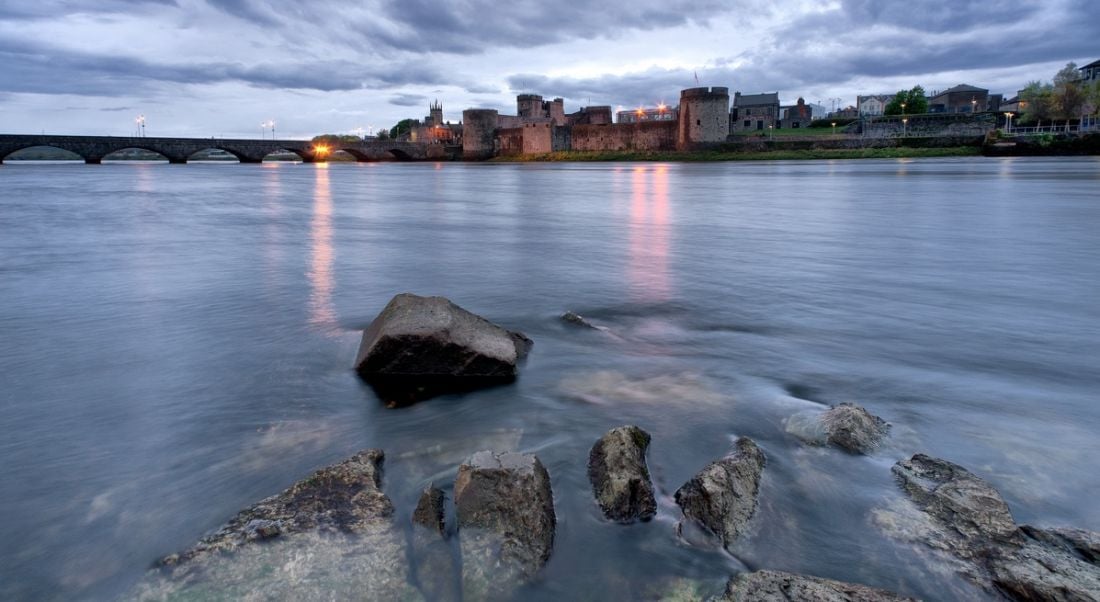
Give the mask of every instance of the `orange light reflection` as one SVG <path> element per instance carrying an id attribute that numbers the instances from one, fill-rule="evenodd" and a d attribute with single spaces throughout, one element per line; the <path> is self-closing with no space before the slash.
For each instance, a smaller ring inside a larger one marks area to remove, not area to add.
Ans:
<path id="1" fill-rule="evenodd" d="M 631 292 L 634 297 L 647 302 L 667 301 L 671 295 L 671 286 L 669 272 L 670 234 L 670 211 L 668 195 L 668 171 L 666 165 L 658 165 L 651 168 L 636 166 L 631 175 L 632 190 L 629 227 L 629 265 L 628 270 Z"/>
<path id="2" fill-rule="evenodd" d="M 334 286 L 333 270 L 334 254 L 332 243 L 332 201 L 327 164 L 317 162 L 315 172 L 316 176 L 314 193 L 313 218 L 311 224 L 311 258 L 308 276 L 311 285 L 310 308 L 310 324 L 323 329 L 336 331 L 336 313 L 332 301 Z"/>

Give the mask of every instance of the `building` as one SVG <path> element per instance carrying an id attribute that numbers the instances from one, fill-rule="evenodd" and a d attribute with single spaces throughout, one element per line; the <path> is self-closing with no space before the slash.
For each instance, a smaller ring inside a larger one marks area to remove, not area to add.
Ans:
<path id="1" fill-rule="evenodd" d="M 564 102 L 562 98 L 556 98 L 550 101 L 544 101 L 542 96 L 535 94 L 522 94 L 517 97 L 517 116 L 524 120 L 549 119 L 555 126 L 563 126 L 567 124 L 564 110 Z"/>
<path id="2" fill-rule="evenodd" d="M 606 125 L 612 123 L 612 108 L 608 105 L 600 105 L 598 106 L 583 107 L 577 111 L 566 116 L 568 125 Z"/>
<path id="3" fill-rule="evenodd" d="M 628 111 L 618 111 L 616 114 L 616 123 L 635 123 L 645 121 L 676 121 L 678 118 L 678 107 L 671 107 L 661 104 L 654 108 L 640 108 Z"/>
<path id="4" fill-rule="evenodd" d="M 813 112 L 811 107 L 807 105 L 802 97 L 799 97 L 795 105 L 783 107 L 782 112 L 782 119 L 776 127 L 799 128 L 806 128 L 810 126 L 813 118 Z"/>
<path id="5" fill-rule="evenodd" d="M 965 84 L 962 84 L 934 94 L 929 101 L 929 113 L 970 113 L 988 110 L 990 98 L 988 90 Z"/>
<path id="6" fill-rule="evenodd" d="M 1082 74 L 1082 81 L 1087 82 L 1100 81 L 1100 60 L 1098 60 L 1079 68 Z"/>
<path id="7" fill-rule="evenodd" d="M 780 109 L 778 92 L 744 95 L 739 92 L 735 92 L 731 111 L 729 116 L 730 132 L 764 130 L 770 127 L 775 127 L 780 117 Z"/>
<path id="8" fill-rule="evenodd" d="M 891 94 L 877 94 L 873 95 L 861 95 L 857 96 L 856 109 L 857 107 L 860 116 L 880 116 L 885 114 L 886 106 L 894 99 L 895 95 Z"/>
<path id="9" fill-rule="evenodd" d="M 443 108 L 441 103 L 437 100 L 430 104 L 429 113 L 423 120 L 415 123 L 408 133 L 401 137 L 406 140 L 413 142 L 425 142 L 441 144 L 460 144 L 462 135 L 462 125 L 445 123 L 443 117 Z"/>

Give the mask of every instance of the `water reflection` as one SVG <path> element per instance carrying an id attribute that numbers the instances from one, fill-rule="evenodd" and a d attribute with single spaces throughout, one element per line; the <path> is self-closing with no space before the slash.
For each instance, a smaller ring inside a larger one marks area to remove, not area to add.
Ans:
<path id="1" fill-rule="evenodd" d="M 264 193 L 263 206 L 263 212 L 266 222 L 264 229 L 264 273 L 265 283 L 270 290 L 276 283 L 281 270 L 282 256 L 281 218 L 282 214 L 281 200 L 282 190 L 280 175 L 277 170 L 268 169 L 261 174 L 264 179 L 263 188 Z M 265 170 L 267 165 L 275 164 L 264 164 Z"/>
<path id="2" fill-rule="evenodd" d="M 313 216 L 310 229 L 311 235 L 311 261 L 308 275 L 311 287 L 309 308 L 310 324 L 321 329 L 335 331 L 336 315 L 332 300 L 334 286 L 333 275 L 332 216 L 332 201 L 327 163 L 316 163 L 314 193 Z"/>
<path id="3" fill-rule="evenodd" d="M 631 175 L 631 200 L 629 226 L 629 256 L 628 277 L 632 296 L 641 301 L 656 302 L 668 300 L 671 294 L 671 287 L 669 271 L 670 215 L 668 192 L 668 166 L 658 165 L 651 168 L 640 166 L 634 168 Z"/>

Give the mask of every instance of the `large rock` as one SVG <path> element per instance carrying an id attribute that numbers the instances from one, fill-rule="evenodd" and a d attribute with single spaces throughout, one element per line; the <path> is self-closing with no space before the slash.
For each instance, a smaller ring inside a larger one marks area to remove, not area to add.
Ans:
<path id="1" fill-rule="evenodd" d="M 731 579 L 723 596 L 714 602 L 898 602 L 914 599 L 900 596 L 892 592 L 861 585 L 826 579 L 777 571 L 762 570 L 750 573 L 743 573 Z"/>
<path id="2" fill-rule="evenodd" d="M 636 520 L 649 520 L 656 512 L 656 504 L 653 487 L 646 463 L 646 454 L 651 438 L 647 432 L 636 426 L 621 426 L 607 432 L 591 449 L 588 462 L 588 475 L 597 501 L 606 518 L 627 524 Z"/>
<path id="3" fill-rule="evenodd" d="M 889 431 L 889 424 L 860 406 L 849 403 L 841 403 L 829 409 L 822 416 L 827 442 L 842 448 L 852 453 L 866 454 L 878 447 Z"/>
<path id="4" fill-rule="evenodd" d="M 223 599 L 318 600 L 350 598 L 419 600 L 420 595 L 410 584 L 403 537 L 393 522 L 393 505 L 381 489 L 382 450 L 365 450 L 340 463 L 319 470 L 278 495 L 263 500 L 235 516 L 227 524 L 186 551 L 163 558 L 133 596 L 142 599 L 188 598 L 201 599 Z"/>
<path id="5" fill-rule="evenodd" d="M 709 464 L 675 492 L 675 500 L 680 506 L 686 519 L 694 521 L 722 539 L 723 545 L 728 546 L 741 534 L 746 524 L 755 512 L 762 471 L 766 463 L 765 455 L 751 439 L 742 436 L 735 443 L 733 452 L 721 459 Z"/>
<path id="6" fill-rule="evenodd" d="M 531 340 L 520 333 L 511 332 L 461 308 L 443 297 L 423 297 L 406 293 L 395 296 L 364 332 L 355 364 L 357 372 L 378 391 L 385 401 L 397 404 L 414 401 L 447 392 L 471 390 L 479 387 L 510 382 L 516 377 L 517 361 L 526 355 L 532 344 Z"/>
<path id="7" fill-rule="evenodd" d="M 893 470 L 902 488 L 924 517 L 924 524 L 898 520 L 896 516 L 879 523 L 894 526 L 904 524 L 904 528 L 892 528 L 894 535 L 925 544 L 929 549 L 948 554 L 961 574 L 991 594 L 999 594 L 1015 600 L 1100 601 L 1100 567 L 1096 553 L 1100 534 L 1077 529 L 1043 529 L 1016 525 L 1006 503 L 997 490 L 962 467 L 947 461 L 919 454 L 895 464 Z"/>
<path id="8" fill-rule="evenodd" d="M 550 557 L 553 545 L 556 521 L 549 474 L 535 455 L 484 451 L 474 454 L 470 460 L 459 467 L 454 490 L 462 563 L 463 598 L 467 600 L 509 599 L 518 587 L 533 580 Z"/>

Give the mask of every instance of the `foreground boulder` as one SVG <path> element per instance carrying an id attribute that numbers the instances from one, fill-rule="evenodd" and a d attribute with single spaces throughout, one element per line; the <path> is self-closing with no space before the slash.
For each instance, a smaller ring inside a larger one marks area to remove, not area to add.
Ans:
<path id="1" fill-rule="evenodd" d="M 459 467 L 454 490 L 462 563 L 462 580 L 463 598 L 467 600 L 495 600 L 511 598 L 517 588 L 534 579 L 550 557 L 553 545 L 556 521 L 549 474 L 535 455 L 484 451 L 474 454 L 470 460 Z"/>
<path id="2" fill-rule="evenodd" d="M 163 558 L 135 594 L 138 599 L 189 598 L 235 599 L 250 596 L 256 599 L 287 600 L 315 600 L 336 598 L 419 599 L 419 593 L 410 585 L 403 539 L 393 520 L 393 505 L 381 489 L 381 467 L 384 457 L 382 450 L 370 449 L 318 471 L 279 494 L 263 500 L 235 516 L 227 524 L 186 551 Z"/>
<path id="3" fill-rule="evenodd" d="M 588 462 L 588 475 L 597 501 L 605 517 L 618 522 L 627 523 L 637 520 L 649 520 L 656 512 L 656 504 L 653 487 L 645 458 L 651 439 L 647 432 L 636 426 L 623 426 L 608 431 L 591 449 Z"/>
<path id="4" fill-rule="evenodd" d="M 709 464 L 675 492 L 675 500 L 682 509 L 685 519 L 693 521 L 720 538 L 724 546 L 730 545 L 743 531 L 756 509 L 761 475 L 766 462 L 765 455 L 751 439 L 741 436 L 735 443 L 733 452 L 721 459 Z"/>
<path id="5" fill-rule="evenodd" d="M 900 485 L 923 518 L 916 524 L 893 515 L 879 523 L 890 526 L 895 536 L 923 543 L 930 549 L 948 554 L 962 575 L 992 594 L 999 594 L 1015 600 L 1100 600 L 1100 564 L 1095 553 L 1100 534 L 1076 529 L 1044 529 L 1017 526 L 1006 503 L 996 489 L 964 468 L 944 460 L 919 454 L 892 467 Z"/>
<path id="6" fill-rule="evenodd" d="M 397 403 L 415 401 L 443 393 L 470 390 L 484 386 L 511 382 L 516 377 L 516 362 L 526 356 L 533 342 L 521 333 L 511 332 L 461 308 L 443 297 L 425 297 L 409 294 L 399 294 L 393 298 L 364 332 L 355 364 L 357 372 L 388 402 Z"/>
<path id="7" fill-rule="evenodd" d="M 835 445 L 852 453 L 867 454 L 877 448 L 889 432 L 889 424 L 880 418 L 871 414 L 863 407 L 850 403 L 841 403 L 829 409 L 821 418 L 828 443 Z"/>
<path id="8" fill-rule="evenodd" d="M 888 591 L 855 584 L 820 578 L 777 571 L 762 570 L 750 573 L 743 573 L 730 580 L 723 596 L 714 602 L 896 602 L 913 600 Z"/>

